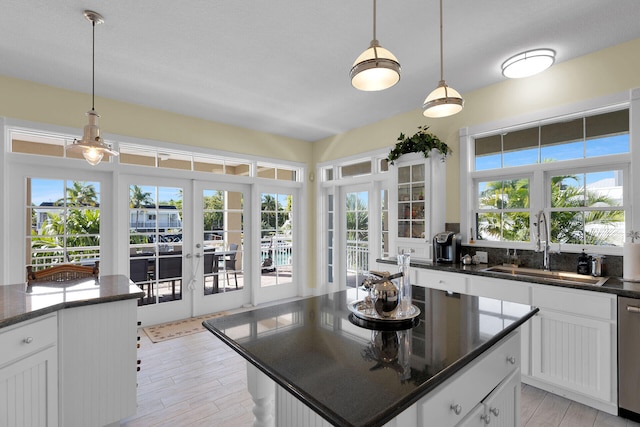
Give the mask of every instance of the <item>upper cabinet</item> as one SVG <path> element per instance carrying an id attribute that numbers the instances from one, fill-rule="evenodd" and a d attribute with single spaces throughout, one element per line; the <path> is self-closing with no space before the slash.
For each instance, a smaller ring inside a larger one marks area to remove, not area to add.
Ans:
<path id="1" fill-rule="evenodd" d="M 397 187 L 398 195 L 398 238 L 425 238 L 425 163 L 417 163 L 398 167 L 397 177 L 398 181 Z"/>
<path id="2" fill-rule="evenodd" d="M 390 167 L 393 174 L 394 185 L 391 186 L 391 200 L 397 201 L 397 210 L 390 209 L 390 218 L 396 229 L 392 236 L 391 254 L 410 251 L 413 258 L 428 260 L 432 258 L 431 242 L 433 235 L 444 230 L 445 221 L 446 189 L 446 165 L 441 160 L 440 153 L 434 152 L 432 157 L 426 158 L 420 153 L 405 154 Z"/>

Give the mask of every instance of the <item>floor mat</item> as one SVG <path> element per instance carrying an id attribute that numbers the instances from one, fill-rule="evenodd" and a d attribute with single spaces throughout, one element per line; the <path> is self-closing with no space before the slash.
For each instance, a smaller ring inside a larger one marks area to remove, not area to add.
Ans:
<path id="1" fill-rule="evenodd" d="M 202 321 L 209 319 L 222 316 L 229 314 L 228 312 L 220 312 L 213 314 L 205 315 L 166 323 L 142 328 L 152 342 L 159 342 L 196 333 L 207 330 L 202 325 Z"/>

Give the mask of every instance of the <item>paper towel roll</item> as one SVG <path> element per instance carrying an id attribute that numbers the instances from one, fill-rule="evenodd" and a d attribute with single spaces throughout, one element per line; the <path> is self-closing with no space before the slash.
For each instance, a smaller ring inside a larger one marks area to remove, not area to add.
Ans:
<path id="1" fill-rule="evenodd" d="M 623 278 L 630 280 L 640 280 L 640 243 L 625 242 L 623 250 Z"/>

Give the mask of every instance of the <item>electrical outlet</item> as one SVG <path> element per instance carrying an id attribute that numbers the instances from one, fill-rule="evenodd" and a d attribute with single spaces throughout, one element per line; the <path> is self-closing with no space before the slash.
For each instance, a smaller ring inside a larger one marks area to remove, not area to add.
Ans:
<path id="1" fill-rule="evenodd" d="M 480 263 L 488 264 L 488 253 L 484 251 L 478 251 L 474 254 L 477 256 L 479 264 Z"/>

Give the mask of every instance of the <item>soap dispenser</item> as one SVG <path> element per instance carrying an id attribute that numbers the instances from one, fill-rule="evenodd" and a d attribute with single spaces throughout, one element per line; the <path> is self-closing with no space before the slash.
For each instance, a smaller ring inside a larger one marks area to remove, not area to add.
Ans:
<path id="1" fill-rule="evenodd" d="M 577 273 L 580 274 L 587 275 L 591 274 L 591 267 L 590 256 L 585 253 L 584 248 L 582 252 L 578 258 L 577 269 Z"/>

